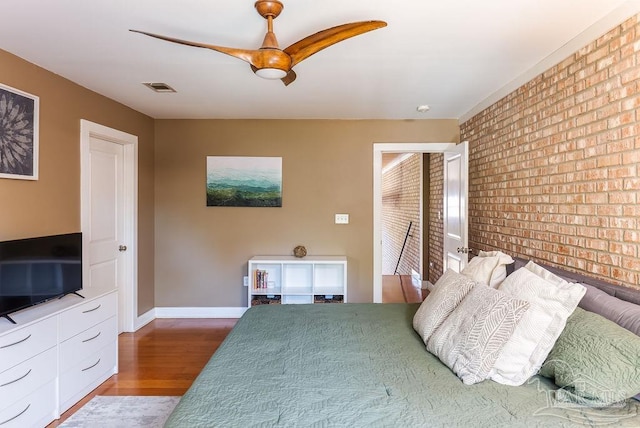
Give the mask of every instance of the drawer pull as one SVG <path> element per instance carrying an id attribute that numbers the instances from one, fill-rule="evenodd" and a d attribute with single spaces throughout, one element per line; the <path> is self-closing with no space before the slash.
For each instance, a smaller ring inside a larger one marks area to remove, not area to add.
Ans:
<path id="1" fill-rule="evenodd" d="M 97 359 L 99 360 L 94 364 L 81 370 L 81 371 L 85 371 L 89 370 L 94 367 L 98 365 L 100 363 L 101 359 Z"/>
<path id="2" fill-rule="evenodd" d="M 14 420 L 22 415 L 30 408 L 30 404 L 28 404 L 26 408 L 16 415 L 4 421 L 0 422 L 0 425 L 3 425 L 8 423 Z"/>
<path id="3" fill-rule="evenodd" d="M 21 343 L 26 341 L 27 340 L 31 337 L 31 334 L 28 335 L 28 336 L 23 339 L 13 343 L 1 346 L 0 345 L 0 349 L 2 349 L 10 347 Z"/>
<path id="4" fill-rule="evenodd" d="M 100 308 L 101 306 L 101 304 L 98 305 L 98 306 L 92 309 L 81 312 L 83 313 L 87 313 L 92 312 Z"/>
<path id="5" fill-rule="evenodd" d="M 82 339 L 82 343 L 85 343 L 95 339 L 101 335 L 101 332 L 98 332 L 96 335 L 90 338 L 83 340 Z"/>
<path id="6" fill-rule="evenodd" d="M 31 373 L 32 369 L 29 369 L 27 373 L 26 373 L 22 376 L 16 379 L 5 383 L 0 385 L 0 387 L 3 387 L 17 382 L 23 379 L 29 375 Z"/>

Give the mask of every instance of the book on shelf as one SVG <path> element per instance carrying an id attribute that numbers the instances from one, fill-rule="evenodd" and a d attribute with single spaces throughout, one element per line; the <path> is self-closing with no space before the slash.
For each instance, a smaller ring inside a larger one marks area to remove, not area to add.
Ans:
<path id="1" fill-rule="evenodd" d="M 266 289 L 268 285 L 268 271 L 266 270 L 256 269 L 254 275 L 254 289 Z"/>

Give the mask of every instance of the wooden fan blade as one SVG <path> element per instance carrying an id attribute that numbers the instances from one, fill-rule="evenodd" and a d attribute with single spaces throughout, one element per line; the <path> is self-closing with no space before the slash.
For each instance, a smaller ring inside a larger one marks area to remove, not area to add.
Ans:
<path id="1" fill-rule="evenodd" d="M 289 70 L 289 71 L 285 77 L 281 79 L 285 86 L 287 86 L 292 83 L 296 79 L 297 75 L 296 74 L 293 70 Z"/>
<path id="2" fill-rule="evenodd" d="M 253 65 L 257 56 L 259 55 L 260 51 L 256 50 L 251 50 L 231 48 L 195 42 L 174 38 L 137 30 L 130 29 L 129 31 L 142 34 L 148 36 L 162 40 L 180 44 L 195 47 L 208 49 L 223 53 L 247 62 Z"/>
<path id="3" fill-rule="evenodd" d="M 324 30 L 307 37 L 291 45 L 284 50 L 292 59 L 292 67 L 303 60 L 316 53 L 334 44 L 352 37 L 380 28 L 384 27 L 388 24 L 383 21 L 364 21 L 341 25 Z"/>

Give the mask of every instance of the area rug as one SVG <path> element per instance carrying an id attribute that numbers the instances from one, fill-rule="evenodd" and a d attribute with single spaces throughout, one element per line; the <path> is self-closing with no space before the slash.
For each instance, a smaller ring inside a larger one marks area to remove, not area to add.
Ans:
<path id="1" fill-rule="evenodd" d="M 96 396 L 87 403 L 62 424 L 59 426 L 66 428 L 113 428 L 114 426 L 132 428 L 161 428 L 181 397 L 169 396 Z"/>

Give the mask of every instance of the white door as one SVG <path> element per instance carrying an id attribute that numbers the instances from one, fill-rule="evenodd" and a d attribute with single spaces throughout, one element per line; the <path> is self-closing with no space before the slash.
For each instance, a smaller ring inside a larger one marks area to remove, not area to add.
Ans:
<path id="1" fill-rule="evenodd" d="M 109 288 L 121 288 L 124 283 L 124 252 L 127 248 L 124 238 L 123 216 L 124 212 L 123 177 L 124 154 L 122 145 L 91 137 L 90 142 L 90 226 L 87 239 L 89 256 L 89 283 L 92 287 Z M 119 308 L 125 307 L 124 298 L 124 292 L 119 292 Z M 120 323 L 119 332 L 123 331 L 124 326 Z"/>
<path id="2" fill-rule="evenodd" d="M 444 270 L 449 268 L 459 273 L 466 265 L 468 260 L 468 231 L 467 214 L 468 208 L 467 204 L 468 192 L 468 142 L 464 141 L 444 153 L 444 218 L 444 259 L 443 264 Z"/>
<path id="3" fill-rule="evenodd" d="M 128 158 L 128 146 L 125 141 L 113 138 L 128 135 L 83 120 L 83 133 L 81 140 L 84 147 L 82 165 L 82 214 L 84 287 L 107 289 L 118 289 L 119 332 L 134 331 L 133 321 L 137 307 L 134 290 L 135 284 L 135 257 L 131 254 L 134 248 L 135 212 L 132 196 L 136 193 L 131 188 L 135 186 L 135 180 L 132 180 Z M 86 130 L 87 126 L 94 131 Z M 102 132 L 95 132 L 96 128 Z"/>

